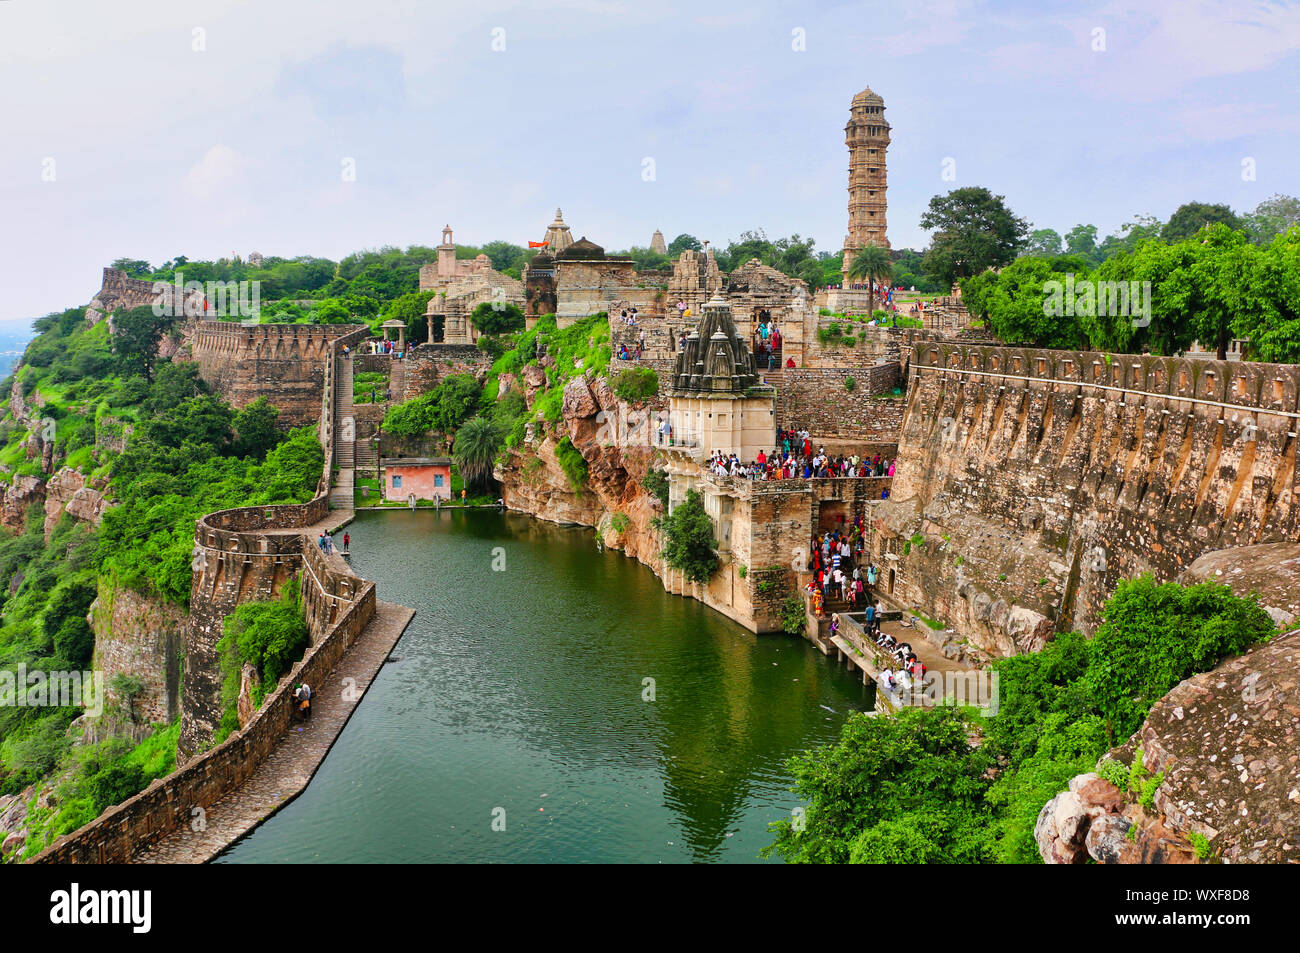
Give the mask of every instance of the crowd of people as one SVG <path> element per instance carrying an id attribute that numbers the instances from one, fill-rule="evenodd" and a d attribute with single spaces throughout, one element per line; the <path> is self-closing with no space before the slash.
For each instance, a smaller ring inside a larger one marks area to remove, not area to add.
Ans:
<path id="1" fill-rule="evenodd" d="M 755 358 L 757 367 L 772 370 L 779 364 L 782 343 L 782 336 L 774 321 L 764 321 L 759 322 L 753 334 L 752 348 Z"/>
<path id="2" fill-rule="evenodd" d="M 829 455 L 822 446 L 815 451 L 808 431 L 777 430 L 778 449 L 769 455 L 761 449 L 754 461 L 741 461 L 736 453 L 715 452 L 707 464 L 707 470 L 715 476 L 762 480 L 862 477 L 893 477 L 897 461 L 883 458 L 879 453 L 869 457 L 859 453 Z"/>
<path id="3" fill-rule="evenodd" d="M 814 610 L 819 617 L 824 617 L 825 604 L 833 599 L 848 603 L 853 611 L 864 607 L 875 617 L 881 610 L 878 604 L 873 603 L 872 595 L 879 576 L 879 569 L 866 558 L 864 523 L 860 515 L 847 524 L 845 529 L 825 532 L 813 537 L 809 567 L 814 577 L 808 586 L 812 593 Z"/>
<path id="4" fill-rule="evenodd" d="M 850 611 L 863 610 L 863 630 L 899 668 L 886 668 L 882 674 L 882 682 L 891 692 L 923 683 L 927 668 L 913 652 L 910 643 L 902 642 L 882 629 L 883 605 L 873 594 L 879 578 L 879 570 L 866 554 L 863 519 L 857 516 L 844 530 L 832 530 L 813 537 L 810 565 L 814 577 L 807 587 L 812 597 L 813 612 L 820 618 L 825 618 L 827 604 L 833 600 L 848 602 Z M 832 637 L 839 633 L 840 622 L 838 614 L 832 614 L 830 629 Z"/>

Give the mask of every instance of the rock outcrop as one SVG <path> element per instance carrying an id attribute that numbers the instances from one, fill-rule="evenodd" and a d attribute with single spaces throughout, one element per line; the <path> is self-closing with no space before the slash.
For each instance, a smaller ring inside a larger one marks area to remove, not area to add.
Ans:
<path id="1" fill-rule="evenodd" d="M 78 469 L 64 467 L 54 474 L 46 484 L 44 504 L 44 532 L 47 543 L 60 518 L 65 512 L 77 519 L 98 526 L 102 519 L 103 513 L 109 505 L 103 494 L 106 482 L 101 480 L 90 483 Z"/>
<path id="2" fill-rule="evenodd" d="M 507 507 L 553 522 L 574 523 L 594 527 L 605 545 L 622 551 L 655 569 L 658 565 L 658 538 L 651 523 L 661 512 L 660 503 L 641 486 L 655 452 L 648 442 L 636 440 L 651 429 L 631 423 L 640 419 L 640 409 L 618 400 L 606 379 L 584 375 L 572 379 L 564 389 L 561 420 L 550 428 L 539 425 L 530 430 L 531 439 L 513 451 L 496 473 Z M 579 490 L 572 487 L 556 455 L 556 446 L 567 437 L 587 465 L 587 480 Z M 531 364 L 521 371 L 529 407 L 545 382 L 545 370 Z"/>
<path id="3" fill-rule="evenodd" d="M 1142 778 L 1159 779 L 1148 809 L 1094 774 L 1081 775 L 1042 809 L 1034 834 L 1045 862 L 1154 863 L 1192 862 L 1199 842 L 1202 856 L 1232 863 L 1279 863 L 1300 861 L 1300 630 L 1293 630 L 1183 682 L 1155 704 L 1138 733 L 1107 756 L 1129 769 L 1140 753 Z"/>
<path id="4" fill-rule="evenodd" d="M 144 723 L 172 722 L 180 711 L 180 662 L 182 641 L 187 618 L 183 609 L 160 599 L 147 597 L 129 588 L 114 588 L 110 580 L 100 579 L 98 596 L 90 606 L 89 619 L 95 635 L 93 666 L 104 673 L 104 680 L 111 693 L 115 676 L 121 675 L 138 681 L 141 687 L 131 704 L 134 721 Z"/>
<path id="5" fill-rule="evenodd" d="M 0 524 L 9 530 L 22 531 L 28 507 L 34 503 L 43 504 L 45 497 L 45 482 L 35 476 L 16 476 L 11 484 L 0 488 Z"/>

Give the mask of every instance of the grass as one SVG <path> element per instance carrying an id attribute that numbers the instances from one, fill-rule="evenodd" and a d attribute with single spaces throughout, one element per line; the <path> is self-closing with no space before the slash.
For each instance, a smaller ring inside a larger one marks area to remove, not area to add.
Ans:
<path id="1" fill-rule="evenodd" d="M 947 628 L 946 623 L 932 619 L 915 610 L 911 610 L 912 614 L 921 620 L 930 628 L 937 631 L 943 630 Z"/>
<path id="2" fill-rule="evenodd" d="M 353 400 L 354 404 L 369 404 L 373 402 L 382 402 L 389 383 L 389 375 L 382 372 L 368 372 L 359 372 L 354 375 L 353 388 L 354 396 Z M 374 401 L 370 400 L 373 391 Z"/>

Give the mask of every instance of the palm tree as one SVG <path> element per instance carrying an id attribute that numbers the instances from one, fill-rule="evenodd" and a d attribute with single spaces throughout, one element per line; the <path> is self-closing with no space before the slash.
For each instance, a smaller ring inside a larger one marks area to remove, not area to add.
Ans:
<path id="1" fill-rule="evenodd" d="M 858 251 L 849 266 L 848 275 L 850 279 L 867 281 L 869 293 L 869 312 L 874 316 L 874 282 L 887 280 L 892 277 L 893 267 L 889 252 L 881 246 L 867 245 Z"/>
<path id="2" fill-rule="evenodd" d="M 454 456 L 458 469 L 468 485 L 485 488 L 492 476 L 496 457 L 501 443 L 500 434 L 490 421 L 482 417 L 475 417 L 467 422 L 456 432 L 454 444 Z"/>

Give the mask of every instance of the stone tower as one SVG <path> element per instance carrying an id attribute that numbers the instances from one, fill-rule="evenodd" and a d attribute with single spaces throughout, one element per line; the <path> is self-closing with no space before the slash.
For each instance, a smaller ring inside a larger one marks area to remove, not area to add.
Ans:
<path id="1" fill-rule="evenodd" d="M 546 231 L 543 239 L 548 243 L 547 250 L 552 256 L 565 250 L 573 241 L 569 226 L 563 221 L 561 209 L 557 208 L 555 218 Z"/>
<path id="2" fill-rule="evenodd" d="M 650 250 L 658 254 L 667 255 L 667 246 L 663 235 L 660 230 L 656 230 L 654 233 L 650 242 Z"/>
<path id="3" fill-rule="evenodd" d="M 884 116 L 885 106 L 881 97 L 868 88 L 853 97 L 849 121 L 845 128 L 846 143 L 850 153 L 848 192 L 849 225 L 844 247 L 844 271 L 846 275 L 854 253 L 867 245 L 877 245 L 888 249 L 886 214 L 886 153 L 890 140 L 890 127 Z"/>

